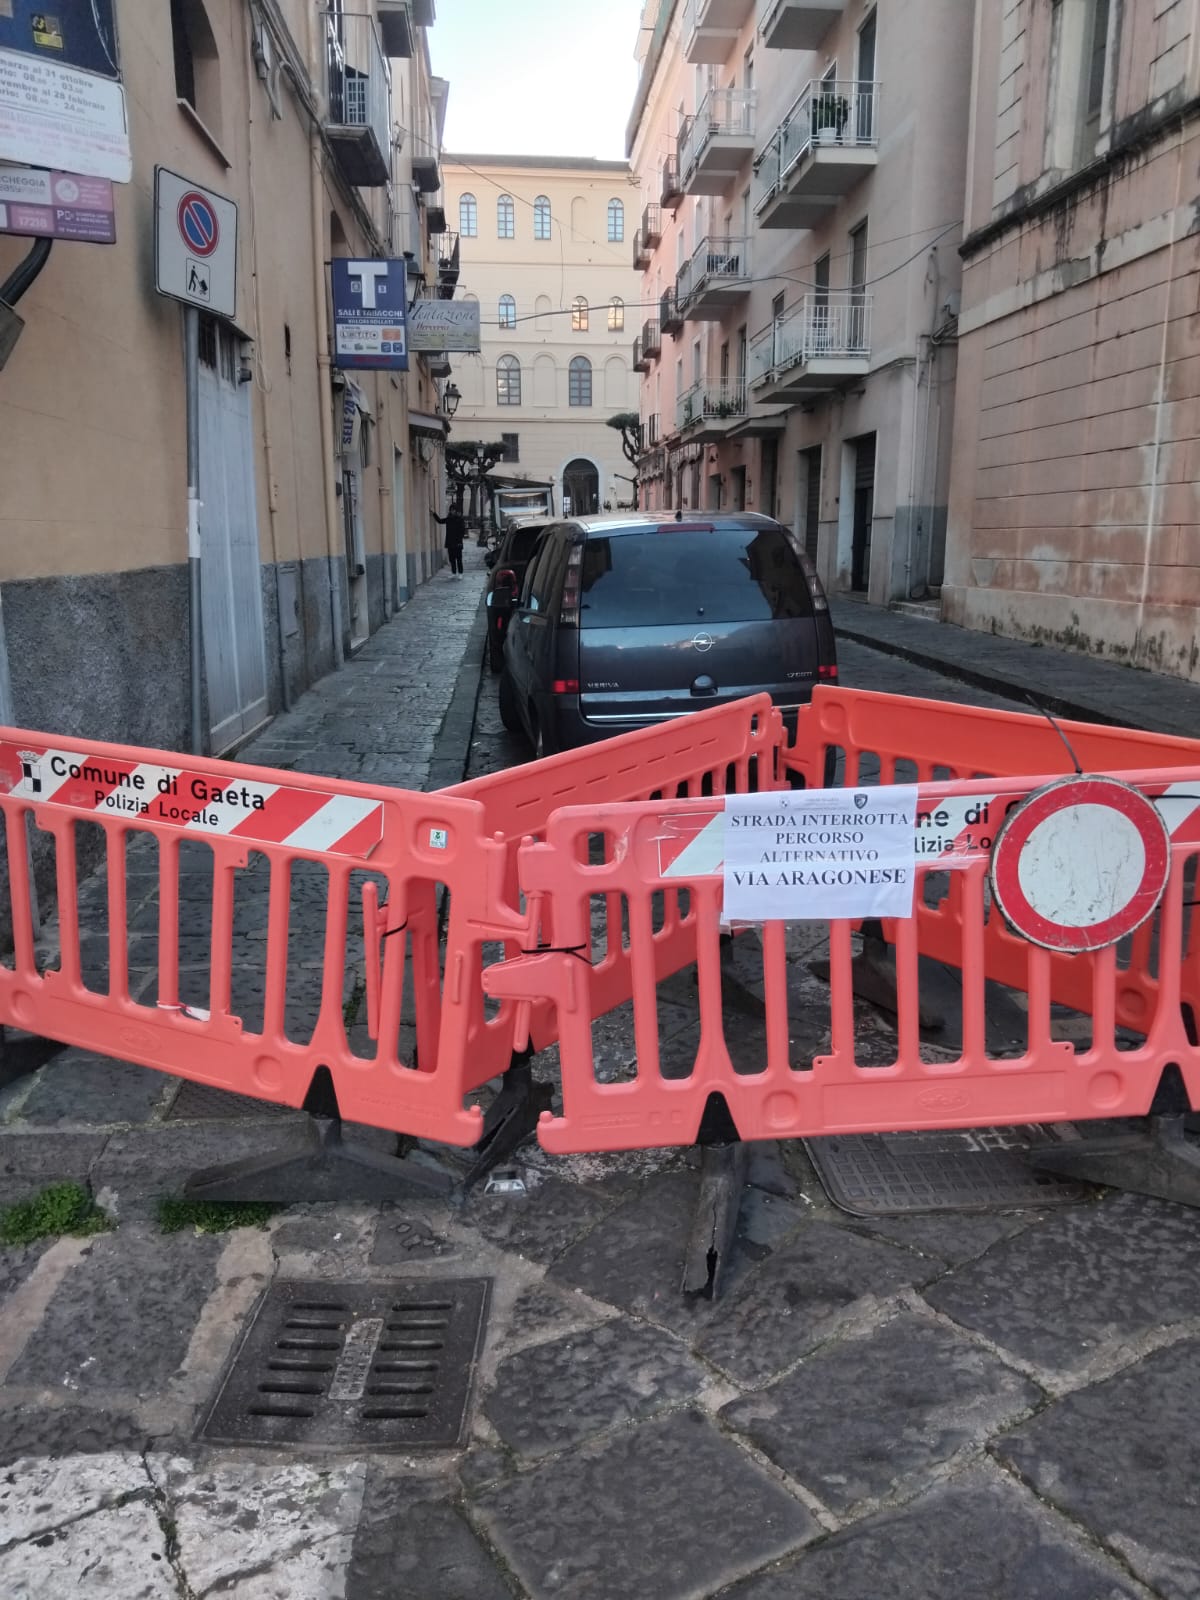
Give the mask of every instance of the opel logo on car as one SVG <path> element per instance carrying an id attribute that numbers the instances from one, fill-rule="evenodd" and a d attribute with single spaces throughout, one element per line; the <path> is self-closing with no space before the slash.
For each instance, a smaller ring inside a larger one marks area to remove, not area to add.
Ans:
<path id="1" fill-rule="evenodd" d="M 695 635 L 691 642 L 694 647 L 698 652 L 703 653 L 711 649 L 714 643 L 713 637 L 709 634 L 704 632 L 700 632 Z"/>

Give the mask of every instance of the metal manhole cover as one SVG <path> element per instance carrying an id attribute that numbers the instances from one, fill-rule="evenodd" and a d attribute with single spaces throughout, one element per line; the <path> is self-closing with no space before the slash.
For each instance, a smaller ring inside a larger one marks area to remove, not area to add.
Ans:
<path id="1" fill-rule="evenodd" d="M 1036 1172 L 1024 1153 L 1035 1146 L 1058 1141 L 1053 1129 L 1041 1125 L 885 1135 L 831 1136 L 803 1141 L 829 1199 L 852 1216 L 870 1217 L 929 1212 L 1060 1205 L 1080 1202 L 1094 1194 L 1094 1188 Z"/>
<path id="2" fill-rule="evenodd" d="M 217 1088 L 209 1085 L 188 1080 L 181 1084 L 164 1116 L 164 1120 L 229 1120 L 254 1117 L 268 1117 L 297 1114 L 295 1108 L 274 1102 Z"/>
<path id="3" fill-rule="evenodd" d="M 276 1281 L 266 1292 L 198 1431 L 198 1439 L 225 1444 L 316 1447 L 384 1451 L 460 1443 L 490 1300 L 491 1279 L 412 1280 L 350 1284 L 291 1280 Z"/>

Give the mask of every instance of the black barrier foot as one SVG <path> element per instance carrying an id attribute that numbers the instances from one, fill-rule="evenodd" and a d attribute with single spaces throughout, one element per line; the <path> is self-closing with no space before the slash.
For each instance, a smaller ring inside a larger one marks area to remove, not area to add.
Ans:
<path id="1" fill-rule="evenodd" d="M 700 1191 L 693 1217 L 687 1247 L 681 1288 L 686 1295 L 716 1300 L 733 1251 L 748 1161 L 748 1146 L 739 1142 L 706 1145 L 702 1146 Z"/>
<path id="2" fill-rule="evenodd" d="M 304 1103 L 307 1119 L 297 1123 L 285 1141 L 260 1155 L 208 1167 L 193 1174 L 183 1188 L 186 1198 L 228 1203 L 259 1201 L 290 1204 L 320 1201 L 364 1202 L 447 1195 L 454 1186 L 452 1174 L 371 1148 L 359 1142 L 344 1142 L 336 1093 L 328 1067 L 317 1068 Z"/>
<path id="3" fill-rule="evenodd" d="M 485 1115 L 484 1132 L 475 1148 L 477 1158 L 465 1177 L 463 1188 L 467 1191 L 495 1166 L 513 1153 L 536 1129 L 542 1112 L 552 1108 L 553 1091 L 551 1085 L 536 1082 L 533 1078 L 531 1061 L 526 1057 L 515 1057 L 503 1077 L 501 1090 Z"/>
<path id="4" fill-rule="evenodd" d="M 1107 1139 L 1082 1138 L 1065 1143 L 1035 1148 L 1029 1151 L 1029 1161 L 1039 1171 L 1135 1193 L 1193 1207 L 1200 1207 L 1200 1138 L 1191 1136 L 1188 1125 L 1197 1120 L 1178 1113 L 1146 1117 L 1143 1131 Z"/>

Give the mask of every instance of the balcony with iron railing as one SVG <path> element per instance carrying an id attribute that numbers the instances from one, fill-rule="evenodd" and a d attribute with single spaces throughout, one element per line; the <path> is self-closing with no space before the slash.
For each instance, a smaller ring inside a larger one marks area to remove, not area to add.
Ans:
<path id="1" fill-rule="evenodd" d="M 640 227 L 634 234 L 632 256 L 632 263 L 634 271 L 643 272 L 650 266 L 652 258 L 652 252 L 646 243 Z"/>
<path id="2" fill-rule="evenodd" d="M 644 357 L 657 358 L 661 352 L 661 338 L 659 322 L 655 319 L 649 319 L 643 325 L 641 336 L 641 344 Z"/>
<path id="3" fill-rule="evenodd" d="M 459 280 L 460 268 L 460 240 L 458 232 L 444 232 L 430 238 L 430 267 L 436 274 L 437 298 L 452 299 Z"/>
<path id="4" fill-rule="evenodd" d="M 633 340 L 633 348 L 632 367 L 635 372 L 642 373 L 649 372 L 650 362 L 644 351 L 640 335 Z"/>
<path id="5" fill-rule="evenodd" d="M 746 416 L 746 386 L 743 379 L 725 378 L 714 381 L 702 380 L 683 392 L 676 402 L 676 423 L 678 431 L 689 442 L 714 442 L 724 438 Z"/>
<path id="6" fill-rule="evenodd" d="M 766 48 L 814 50 L 819 46 L 831 27 L 840 19 L 846 9 L 845 0 L 765 0 L 759 9 L 762 14 L 759 31 Z"/>
<path id="7" fill-rule="evenodd" d="M 755 212 L 763 228 L 815 228 L 831 211 L 878 162 L 880 83 L 867 81 L 825 80 L 809 82 L 756 159 Z"/>
<path id="8" fill-rule="evenodd" d="M 704 97 L 694 116 L 686 119 L 679 136 L 678 155 L 681 186 L 687 195 L 717 195 L 725 192 L 754 150 L 755 130 L 755 91 L 725 88 L 710 90 Z"/>
<path id="9" fill-rule="evenodd" d="M 683 317 L 688 320 L 718 320 L 748 294 L 751 286 L 749 240 L 745 238 L 713 236 L 702 240 L 690 260 L 682 266 L 676 284 L 676 298 Z"/>
<path id="10" fill-rule="evenodd" d="M 682 33 L 685 57 L 689 63 L 719 65 L 726 61 L 737 42 L 740 30 L 753 12 L 755 0 L 686 0 L 683 16 Z"/>
<path id="11" fill-rule="evenodd" d="M 870 355 L 872 299 L 865 291 L 854 289 L 809 293 L 749 341 L 749 366 L 753 399 L 767 403 L 786 403 L 867 375 Z"/>
<path id="12" fill-rule="evenodd" d="M 676 212 L 684 197 L 684 193 L 680 185 L 677 154 L 672 154 L 665 157 L 661 171 L 660 198 L 662 206 Z"/>
<path id="13" fill-rule="evenodd" d="M 684 323 L 676 301 L 674 288 L 668 290 L 661 296 L 659 323 L 661 334 L 674 336 L 682 332 Z"/>
<path id="14" fill-rule="evenodd" d="M 324 14 L 324 82 L 327 136 L 346 180 L 356 187 L 380 187 L 389 183 L 391 172 L 390 72 L 372 16 L 329 11 Z"/>
<path id="15" fill-rule="evenodd" d="M 435 194 L 443 187 L 440 166 L 440 153 L 437 145 L 430 136 L 413 135 L 410 147 L 410 157 L 414 183 L 423 194 Z"/>
<path id="16" fill-rule="evenodd" d="M 641 232 L 644 244 L 652 250 L 660 244 L 662 235 L 661 218 L 661 208 L 658 202 L 650 202 L 644 208 L 641 220 Z"/>
<path id="17" fill-rule="evenodd" d="M 643 450 L 651 450 L 659 444 L 660 438 L 660 419 L 658 413 L 653 413 L 648 415 L 642 426 L 642 437 L 641 442 Z"/>

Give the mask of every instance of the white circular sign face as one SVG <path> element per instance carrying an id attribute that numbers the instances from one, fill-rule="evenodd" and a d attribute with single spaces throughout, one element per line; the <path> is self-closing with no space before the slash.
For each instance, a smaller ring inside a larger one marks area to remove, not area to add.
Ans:
<path id="1" fill-rule="evenodd" d="M 1026 899 L 1035 912 L 1052 923 L 1087 928 L 1117 915 L 1135 896 L 1145 873 L 1146 851 L 1140 832 L 1130 818 L 1108 807 L 1090 803 L 1055 812 L 1036 825 L 1020 851 L 1017 880 Z"/>
<path id="2" fill-rule="evenodd" d="M 1112 946 L 1147 920 L 1161 900 L 1172 869 L 1169 834 L 1155 805 L 1133 786 L 1112 777 L 1085 775 L 1057 781 L 1031 794 L 1006 820 L 992 852 L 990 876 L 994 896 L 1010 928 L 1034 944 L 1066 953 L 1082 953 Z"/>

